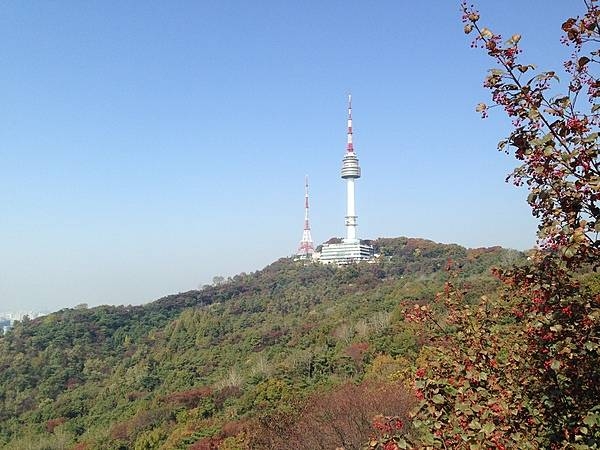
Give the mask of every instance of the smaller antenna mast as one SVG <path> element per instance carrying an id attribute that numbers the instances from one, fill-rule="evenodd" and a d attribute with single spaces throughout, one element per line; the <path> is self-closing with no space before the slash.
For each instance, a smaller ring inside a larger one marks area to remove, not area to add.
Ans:
<path id="1" fill-rule="evenodd" d="M 308 175 L 305 178 L 305 204 L 304 208 L 305 210 L 304 227 L 303 232 L 302 239 L 300 243 L 297 255 L 302 258 L 310 258 L 314 252 L 314 247 L 311 235 L 311 232 L 309 220 L 309 192 Z"/>

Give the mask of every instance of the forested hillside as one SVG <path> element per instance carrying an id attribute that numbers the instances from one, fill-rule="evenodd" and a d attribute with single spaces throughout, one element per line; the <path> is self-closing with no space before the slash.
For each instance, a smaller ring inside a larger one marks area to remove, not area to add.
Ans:
<path id="1" fill-rule="evenodd" d="M 282 259 L 255 273 L 237 275 L 216 285 L 159 299 L 147 305 L 65 309 L 35 320 L 24 321 L 0 339 L 0 443 L 11 449 L 92 449 L 281 448 L 280 438 L 294 443 L 294 448 L 360 448 L 369 437 L 371 420 L 375 414 L 404 414 L 414 401 L 413 394 L 402 384 L 413 370 L 423 343 L 413 323 L 406 322 L 402 310 L 407 304 L 430 305 L 449 275 L 445 269 L 450 259 L 468 293 L 464 302 L 476 302 L 482 294 L 493 294 L 499 284 L 490 273 L 490 266 L 509 266 L 524 259 L 522 253 L 497 247 L 473 250 L 419 239 L 398 238 L 373 241 L 380 256 L 376 263 L 337 267 Z"/>

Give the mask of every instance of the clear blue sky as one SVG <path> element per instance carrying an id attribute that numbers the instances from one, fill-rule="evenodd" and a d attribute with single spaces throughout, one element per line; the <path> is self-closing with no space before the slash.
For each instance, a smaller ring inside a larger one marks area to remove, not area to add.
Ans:
<path id="1" fill-rule="evenodd" d="M 490 62 L 481 51 L 472 50 L 462 30 L 458 1 L 412 2 L 237 0 L 171 1 L 10 1 L 1 2 L 0 16 L 0 310 L 53 309 L 78 304 L 136 304 L 209 283 L 213 276 L 252 271 L 295 251 L 302 234 L 304 174 L 310 176 L 312 236 L 319 242 L 344 234 L 344 184 L 338 174 L 345 146 L 346 92 L 353 92 L 355 144 L 364 175 L 357 183 L 358 234 L 363 238 L 411 236 L 471 246 L 501 245 L 525 250 L 535 243 L 535 223 L 525 202 L 526 193 L 503 182 L 515 162 L 495 150 L 496 142 L 507 133 L 508 125 L 501 112 L 482 122 L 473 107 L 490 96 L 480 85 Z M 507 36 L 520 31 L 529 61 L 557 70 L 566 53 L 559 42 L 561 20 L 582 9 L 579 1 L 480 1 L 484 21 Z"/>

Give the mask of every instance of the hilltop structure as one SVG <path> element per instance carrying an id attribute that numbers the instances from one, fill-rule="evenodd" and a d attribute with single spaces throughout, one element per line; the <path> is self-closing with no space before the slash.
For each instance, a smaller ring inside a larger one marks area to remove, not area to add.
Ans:
<path id="1" fill-rule="evenodd" d="M 361 171 L 358 159 L 354 150 L 353 139 L 352 112 L 352 99 L 350 94 L 348 100 L 347 141 L 346 151 L 342 163 L 341 178 L 346 180 L 346 204 L 347 206 L 345 220 L 346 236 L 341 243 L 323 244 L 322 250 L 319 259 L 322 263 L 346 264 L 359 261 L 367 261 L 373 259 L 374 255 L 373 246 L 362 244 L 357 236 L 357 217 L 355 203 L 355 180 L 361 177 Z"/>
<path id="2" fill-rule="evenodd" d="M 296 259 L 312 259 L 314 252 L 314 248 L 313 241 L 311 235 L 310 225 L 309 220 L 309 194 L 308 175 L 305 178 L 305 209 L 304 226 L 302 238 L 300 242 L 298 251 L 296 255 Z"/>

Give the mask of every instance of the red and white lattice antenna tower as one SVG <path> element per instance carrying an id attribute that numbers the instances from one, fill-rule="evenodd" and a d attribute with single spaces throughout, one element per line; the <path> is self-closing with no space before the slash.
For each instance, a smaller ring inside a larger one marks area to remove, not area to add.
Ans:
<path id="1" fill-rule="evenodd" d="M 352 99 L 351 94 L 348 94 L 348 109 L 347 132 L 347 146 L 346 150 L 349 154 L 354 152 L 353 141 L 352 117 Z"/>
<path id="2" fill-rule="evenodd" d="M 314 248 L 312 239 L 310 226 L 309 219 L 309 202 L 308 179 L 308 175 L 305 178 L 305 213 L 303 234 L 302 237 L 297 254 L 297 256 L 307 258 L 311 257 L 314 252 Z"/>

